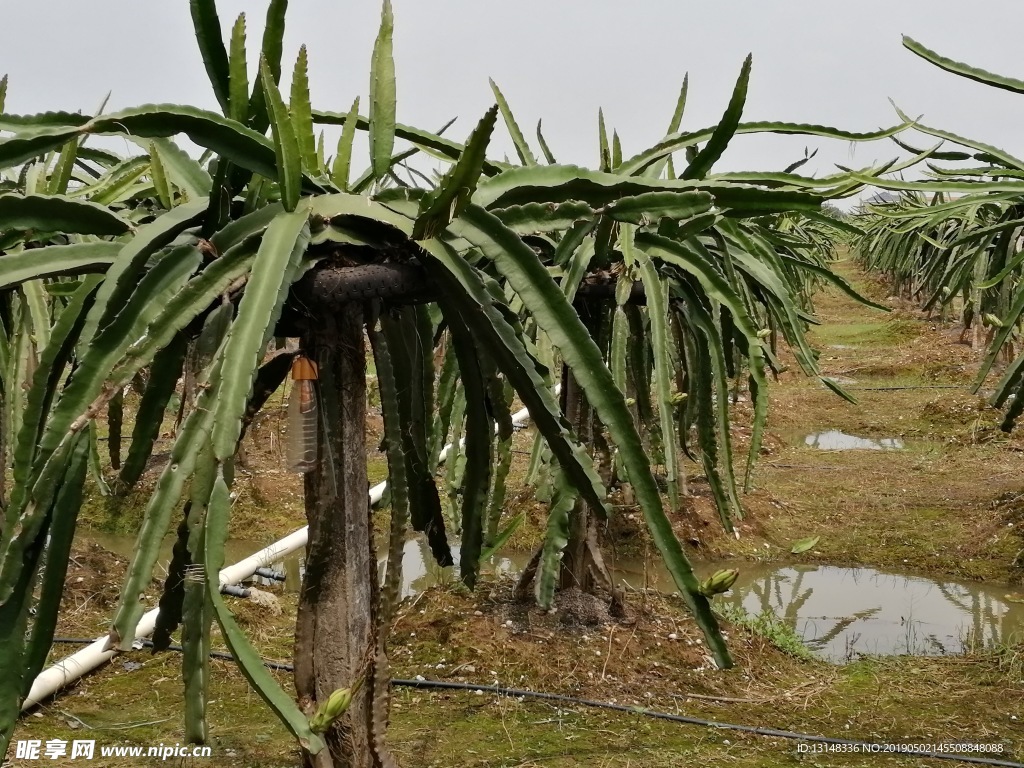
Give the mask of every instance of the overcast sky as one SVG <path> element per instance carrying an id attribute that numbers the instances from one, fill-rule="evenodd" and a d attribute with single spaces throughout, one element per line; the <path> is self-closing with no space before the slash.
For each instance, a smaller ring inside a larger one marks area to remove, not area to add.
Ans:
<path id="1" fill-rule="evenodd" d="M 727 102 L 744 56 L 753 52 L 753 74 L 744 119 L 817 122 L 863 132 L 896 122 L 889 99 L 934 125 L 1020 153 L 1024 97 L 992 89 L 938 70 L 901 47 L 903 33 L 950 57 L 1008 75 L 1024 76 L 1018 49 L 1022 4 L 1008 0 L 980 0 L 968 6 L 952 0 L 861 0 L 855 4 L 813 0 L 735 0 L 724 2 L 573 0 L 394 0 L 399 121 L 434 130 L 454 115 L 460 118 L 448 135 L 461 141 L 493 100 L 486 78 L 496 79 L 531 142 L 538 118 L 543 118 L 545 135 L 559 161 L 596 165 L 598 106 L 621 135 L 627 157 L 663 137 L 684 72 L 690 73 L 690 96 L 682 127 L 694 129 L 716 123 Z M 3 47 L 0 70 L 11 76 L 6 110 L 23 114 L 57 108 L 91 113 L 108 90 L 112 91 L 109 110 L 150 102 L 188 103 L 217 108 L 193 36 L 187 0 L 35 0 L 31 3 L 0 0 Z M 354 97 L 368 93 L 369 57 L 381 10 L 377 2 L 326 2 L 292 0 L 284 58 L 287 73 L 302 42 L 309 47 L 312 97 L 316 108 L 346 111 Z M 852 147 L 846 143 L 799 137 L 738 137 L 720 163 L 718 170 L 777 170 L 801 156 L 805 145 L 821 149 L 809 172 L 828 173 L 834 163 L 863 165 L 899 154 L 889 141 Z M 247 11 L 250 51 L 259 43 L 265 3 L 220 0 L 221 21 L 228 29 L 239 12 Z M 503 131 L 495 143 L 495 156 L 513 153 Z"/>

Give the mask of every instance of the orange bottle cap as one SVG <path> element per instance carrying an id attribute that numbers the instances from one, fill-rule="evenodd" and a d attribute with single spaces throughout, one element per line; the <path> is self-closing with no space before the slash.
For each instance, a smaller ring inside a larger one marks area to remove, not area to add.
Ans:
<path id="1" fill-rule="evenodd" d="M 316 363 L 304 356 L 299 355 L 293 361 L 291 371 L 291 378 L 296 381 L 307 380 L 317 380 L 318 374 Z"/>

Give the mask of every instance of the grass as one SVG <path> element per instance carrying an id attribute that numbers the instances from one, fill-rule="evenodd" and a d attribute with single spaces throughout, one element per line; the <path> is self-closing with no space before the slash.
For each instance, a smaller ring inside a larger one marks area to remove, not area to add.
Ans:
<path id="1" fill-rule="evenodd" d="M 798 659 L 811 660 L 814 656 L 801 637 L 795 630 L 769 610 L 752 615 L 740 606 L 732 604 L 716 605 L 716 612 L 730 623 L 744 628 L 766 640 L 777 649 Z"/>
<path id="2" fill-rule="evenodd" d="M 800 562 L 873 567 L 1002 582 L 1015 579 L 1024 509 L 1019 479 L 1024 437 L 998 432 L 999 415 L 968 390 L 979 357 L 957 341 L 958 331 L 898 303 L 889 316 L 826 290 L 816 300 L 821 323 L 811 333 L 825 375 L 843 376 L 860 402 L 851 406 L 792 369 L 772 387 L 769 431 L 738 541 L 722 532 L 705 483 L 691 470 L 691 497 L 672 519 L 681 539 L 699 542 L 689 552 L 698 557 L 789 561 L 792 542 L 813 535 L 822 539 Z M 403 606 L 390 647 L 394 674 L 531 688 L 732 722 L 877 741 L 996 741 L 1007 746 L 1002 758 L 1024 757 L 1024 653 L 1019 646 L 975 649 L 963 656 L 938 658 L 867 658 L 839 667 L 809 658 L 800 640 L 770 616 L 726 615 L 724 621 L 739 667 L 721 674 L 710 669 L 697 632 L 678 602 L 647 592 L 629 593 L 634 614 L 627 622 L 576 623 L 509 603 L 507 583 L 488 581 L 471 594 L 453 585 L 437 587 Z M 876 756 L 797 754 L 796 742 L 665 723 L 633 715 L 460 693 L 399 690 L 394 692 L 389 741 L 402 766 L 655 766 L 694 763 L 736 766 L 926 766 L 933 762 L 904 756 L 885 763 Z M 82 738 L 83 732 L 109 743 L 172 743 L 182 737 L 179 657 L 132 651 L 20 722 L 16 738 Z M 264 768 L 296 764 L 294 745 L 230 662 L 214 661 L 210 709 L 215 765 Z M 282 424 L 273 409 L 255 425 L 246 443 L 252 472 L 240 472 L 232 523 L 239 538 L 276 538 L 303 524 L 299 477 L 281 472 Z M 92 637 L 104 632 L 116 601 L 125 562 L 105 552 L 79 548 L 68 581 L 59 634 Z M 280 615 L 234 602 L 239 619 L 265 658 L 290 658 L 295 596 L 279 591 Z M 527 517 L 510 544 L 527 552 L 539 542 L 545 510 L 522 484 L 531 432 L 517 432 L 508 508 Z M 863 437 L 900 437 L 908 447 L 901 451 L 819 451 L 802 445 L 802 434 L 834 428 Z M 123 504 L 91 497 L 82 512 L 86 524 L 131 533 L 138 524 L 142 494 Z M 621 557 L 651 553 L 640 514 L 623 507 L 613 519 L 610 547 Z M 885 301 L 888 292 L 845 262 L 838 268 L 863 294 Z M 371 483 L 384 478 L 383 456 L 368 456 Z M 741 450 L 747 437 L 740 404 L 735 437 Z M 370 416 L 368 444 L 379 440 L 379 417 Z M 274 672 L 287 688 L 290 675 Z M 128 673 L 124 661 L 143 665 Z"/>
<path id="3" fill-rule="evenodd" d="M 815 327 L 812 331 L 815 342 L 826 347 L 833 347 L 837 345 L 859 345 L 863 346 L 878 345 L 894 346 L 911 341 L 921 334 L 921 325 L 903 318 L 876 322 L 861 322 L 821 325 Z"/>
<path id="4" fill-rule="evenodd" d="M 816 311 L 822 323 L 811 330 L 812 344 L 822 352 L 819 362 L 824 374 L 853 380 L 843 386 L 858 400 L 852 406 L 795 369 L 782 374 L 771 390 L 768 432 L 755 475 L 755 490 L 742 499 L 748 517 L 740 525 L 739 542 L 721 532 L 706 484 L 697 479 L 691 482 L 694 497 L 676 523 L 681 538 L 700 540 L 697 557 L 748 557 L 760 560 L 787 559 L 792 541 L 820 534 L 821 542 L 805 561 L 846 566 L 860 564 L 962 578 L 1004 582 L 1018 580 L 1021 575 L 1014 562 L 1024 543 L 1018 532 L 1020 455 L 1024 447 L 1024 434 L 1004 435 L 998 428 L 1002 415 L 969 390 L 980 357 L 959 341 L 959 328 L 923 317 L 911 307 L 889 300 L 897 308 L 888 316 L 829 289 L 816 296 Z M 834 429 L 863 438 L 901 438 L 905 451 L 823 451 L 803 445 L 804 435 Z M 886 287 L 863 276 L 851 262 L 842 262 L 837 268 L 859 291 L 878 301 L 887 301 Z M 737 455 L 743 454 L 747 432 L 742 425 L 745 404 L 737 407 Z"/>
<path id="5" fill-rule="evenodd" d="M 1020 649 L 984 650 L 962 657 L 865 659 L 840 668 L 799 654 L 770 621 L 723 620 L 738 667 L 721 673 L 709 668 L 696 628 L 684 617 L 678 600 L 651 593 L 632 594 L 633 613 L 627 621 L 584 625 L 562 620 L 574 610 L 565 603 L 556 615 L 509 603 L 509 582 L 491 580 L 472 593 L 460 588 L 436 587 L 402 606 L 389 650 L 394 675 L 540 690 L 730 723 L 765 726 L 803 733 L 880 741 L 992 741 L 1006 746 L 1005 758 L 1024 755 L 1024 732 L 1013 717 L 1023 718 Z M 402 766 L 670 766 L 690 761 L 714 765 L 760 766 L 819 765 L 865 766 L 880 764 L 877 756 L 797 754 L 797 741 L 715 730 L 561 703 L 499 698 L 465 692 L 394 689 L 388 742 Z M 180 656 L 139 651 L 126 654 L 21 722 L 15 738 L 95 738 L 104 744 L 174 743 L 182 738 Z M 297 764 L 291 741 L 230 662 L 214 660 L 209 708 L 214 763 L 232 768 L 270 768 Z M 243 625 L 265 658 L 288 658 L 295 597 L 279 592 L 283 612 L 274 616 L 233 602 Z M 902 757 L 893 766 L 926 766 L 928 761 Z M 273 672 L 286 688 L 291 687 L 288 673 Z M 129 672 L 124 662 L 142 665 Z"/>

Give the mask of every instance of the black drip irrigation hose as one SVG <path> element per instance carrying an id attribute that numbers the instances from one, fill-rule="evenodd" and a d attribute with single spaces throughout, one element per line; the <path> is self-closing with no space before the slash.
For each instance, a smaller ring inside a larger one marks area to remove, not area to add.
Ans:
<path id="1" fill-rule="evenodd" d="M 428 690 L 477 691 L 510 698 L 528 698 L 572 704 L 642 716 L 668 721 L 711 728 L 814 743 L 858 748 L 861 754 L 877 754 L 926 758 L 1005 768 L 1024 768 L 1024 763 L 961 754 L 908 749 L 896 750 L 883 743 L 822 736 L 748 725 L 726 723 L 642 708 L 584 699 L 566 695 L 486 685 L 430 680 L 391 679 L 391 686 Z M 95 639 L 54 637 L 53 644 L 92 644 Z M 293 672 L 293 665 L 263 660 L 264 665 L 270 669 Z M 214 651 L 209 654 L 211 658 L 235 660 L 230 653 Z M 181 645 L 169 645 L 167 650 L 182 652 Z M 152 641 L 141 640 L 143 647 L 152 647 Z"/>
<path id="2" fill-rule="evenodd" d="M 718 729 L 831 745 L 857 747 L 862 754 L 877 754 L 898 755 L 949 760 L 966 763 L 1009 768 L 1024 768 L 1024 763 L 957 754 L 906 749 L 886 751 L 886 745 L 876 742 L 853 740 L 806 734 L 769 728 L 727 723 L 634 707 L 578 698 L 559 694 L 521 690 L 494 686 L 484 686 L 462 683 L 427 680 L 405 680 L 393 679 L 391 685 L 424 689 L 439 689 L 480 691 L 506 697 L 523 697 L 568 703 L 649 717 L 657 719 Z"/>
<path id="3" fill-rule="evenodd" d="M 910 385 L 906 386 L 890 386 L 868 387 L 848 387 L 847 391 L 893 391 L 916 390 L 947 389 L 968 389 L 968 385 Z"/>

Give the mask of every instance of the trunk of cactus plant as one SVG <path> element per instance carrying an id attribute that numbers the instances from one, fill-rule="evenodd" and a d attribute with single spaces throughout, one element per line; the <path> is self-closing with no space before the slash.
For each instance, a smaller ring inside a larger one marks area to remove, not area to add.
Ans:
<path id="1" fill-rule="evenodd" d="M 610 596 L 609 610 L 613 616 L 621 617 L 627 614 L 622 593 L 615 585 L 602 554 L 601 541 L 601 520 L 597 511 L 583 499 L 577 499 L 569 515 L 568 540 L 560 563 L 559 590 L 575 589 L 594 595 L 600 587 Z M 599 455 L 609 448 L 600 434 L 600 426 L 580 387 L 566 369 L 563 373 L 563 404 L 564 412 L 580 439 Z M 520 596 L 524 595 L 526 583 L 534 577 L 539 557 L 524 572 L 517 591 Z M 610 456 L 599 461 L 602 478 L 607 486 L 611 478 Z"/>
<path id="2" fill-rule="evenodd" d="M 558 590 L 578 589 L 592 595 L 600 588 L 610 595 L 610 613 L 619 617 L 626 615 L 622 593 L 615 586 L 601 551 L 601 514 L 583 499 L 578 498 L 569 513 L 567 539 L 559 565 Z M 580 440 L 596 456 L 599 471 L 606 488 L 610 486 L 613 476 L 613 465 L 611 447 L 604 438 L 603 428 L 584 392 L 567 366 L 563 365 L 560 404 L 563 414 Z M 602 309 L 597 303 L 577 301 L 574 305 L 588 331 L 600 344 Z M 523 571 L 514 592 L 517 600 L 526 600 L 538 574 L 544 549 L 540 547 Z"/>
<path id="3" fill-rule="evenodd" d="M 6 407 L 6 393 L 0 391 L 0 510 L 6 509 L 6 503 L 7 491 L 6 482 L 7 458 L 7 440 L 5 411 Z"/>
<path id="4" fill-rule="evenodd" d="M 582 498 L 578 498 L 569 514 L 568 541 L 565 548 L 560 567 L 559 589 L 577 588 L 585 592 L 592 592 L 594 587 L 588 563 L 587 544 L 587 532 L 593 513 L 588 503 Z M 581 441 L 589 447 L 593 443 L 591 410 L 584 395 L 568 368 L 563 368 L 563 383 L 562 388 L 563 412 Z"/>
<path id="5" fill-rule="evenodd" d="M 11 395 L 8 390 L 9 384 L 3 381 L 0 385 L 0 509 L 5 509 L 7 505 L 7 493 L 8 443 L 10 437 L 8 430 L 10 424 L 8 410 L 8 399 Z M 10 333 L 8 343 L 13 343 L 14 334 L 8 332 L 12 327 L 11 308 L 10 304 L 11 300 L 10 294 L 5 292 L 0 297 L 0 333 Z"/>
<path id="6" fill-rule="evenodd" d="M 319 428 L 317 466 L 305 478 L 305 505 L 309 528 L 305 572 L 299 601 L 295 648 L 294 680 L 301 707 L 311 716 L 337 689 L 352 688 L 360 678 L 363 682 L 347 710 L 324 734 L 327 748 L 317 755 L 304 755 L 307 768 L 382 768 L 393 764 L 383 745 L 383 731 L 387 718 L 388 674 L 386 657 L 378 647 L 378 585 L 367 492 L 365 436 L 365 357 L 362 307 L 353 301 L 331 315 L 326 315 L 304 339 L 304 350 L 319 366 Z"/>
<path id="7" fill-rule="evenodd" d="M 600 586 L 611 596 L 610 610 L 613 615 L 622 616 L 625 610 L 621 593 L 615 586 L 601 553 L 599 512 L 582 498 L 578 498 L 569 514 L 568 539 L 560 565 L 559 590 L 575 588 L 592 595 Z M 562 411 L 579 438 L 588 448 L 597 461 L 598 470 L 607 489 L 612 479 L 612 465 L 610 447 L 604 437 L 602 427 L 584 393 L 567 367 L 563 366 L 562 391 Z M 589 333 L 601 344 L 602 322 L 604 311 L 599 303 L 579 301 L 574 304 Z"/>

